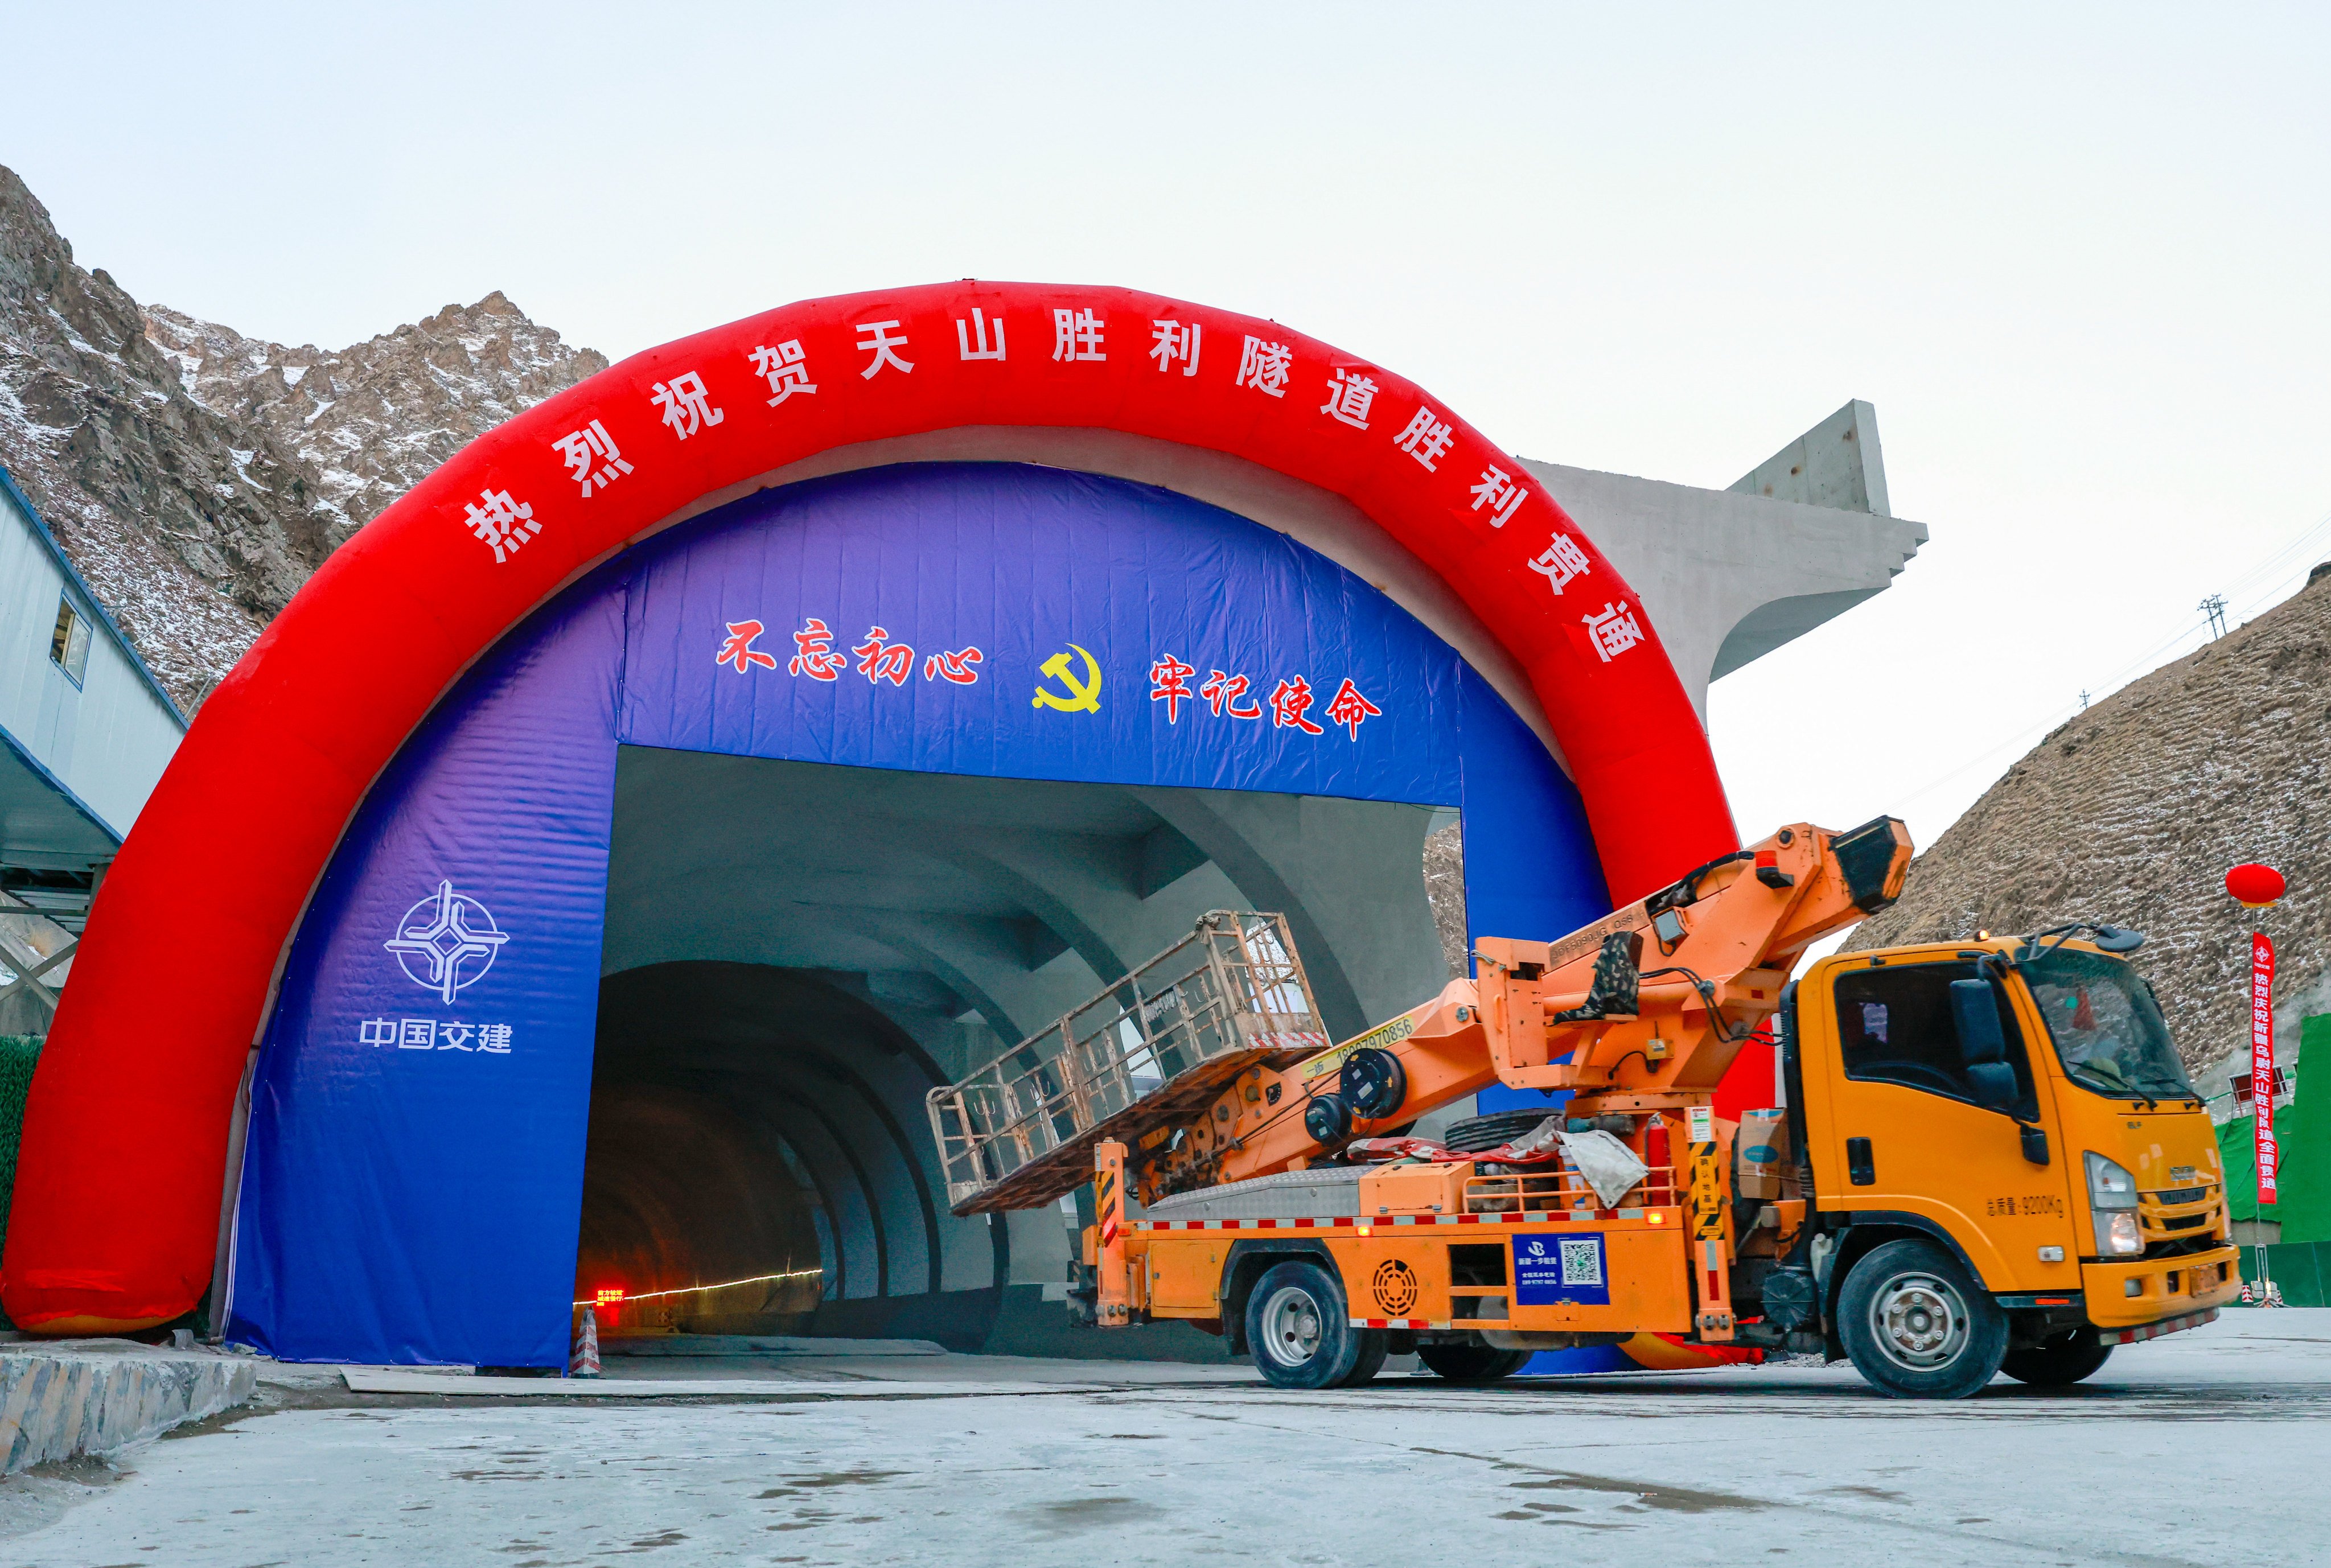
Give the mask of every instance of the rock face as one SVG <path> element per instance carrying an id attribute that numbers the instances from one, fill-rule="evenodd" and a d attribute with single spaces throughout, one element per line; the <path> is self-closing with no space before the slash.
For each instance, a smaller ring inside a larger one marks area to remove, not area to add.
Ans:
<path id="1" fill-rule="evenodd" d="M 139 307 L 104 273 L 81 270 L 43 208 L 13 172 L 0 167 L 0 455 L 96 593 L 183 707 L 199 699 L 319 563 L 328 548 L 303 476 L 289 455 L 204 408 L 186 394 L 175 368 L 147 339 Z"/>
<path id="2" fill-rule="evenodd" d="M 81 269 L 45 210 L 14 172 L 0 166 L 0 456 L 85 578 L 182 708 L 192 710 L 332 549 L 472 437 L 606 366 L 603 356 L 568 347 L 500 294 L 336 353 L 263 343 L 165 309 L 143 309 L 103 271 Z"/>
<path id="3" fill-rule="evenodd" d="M 328 543 L 333 547 L 480 433 L 608 366 L 596 351 L 571 348 L 497 291 L 471 307 L 447 306 L 435 316 L 337 352 L 266 343 L 157 305 L 146 312 L 145 334 L 175 365 L 192 398 L 212 412 L 255 429 L 298 459 L 317 481 L 319 508 L 328 514 Z"/>
<path id="4" fill-rule="evenodd" d="M 2262 860 L 2285 872 L 2290 893 L 2261 923 L 2278 945 L 2277 1031 L 2286 1062 L 2296 1058 L 2299 1018 L 2331 1009 L 2324 945 L 2331 922 L 2331 571 L 2321 566 L 2304 592 L 2253 622 L 2098 703 L 2050 735 L 1915 862 L 1900 902 L 1855 929 L 1849 948 L 1970 937 L 1979 929 L 2022 933 L 2079 918 L 2133 926 L 2150 938 L 2135 961 L 2152 981 L 2185 1060 L 2206 1096 L 2226 1090 L 2218 1068 L 2231 1051 L 2248 1052 L 2248 936 L 2255 919 L 2224 894 L 2222 875 L 2233 864 Z"/>
<path id="5" fill-rule="evenodd" d="M 1426 892 L 1445 959 L 1451 977 L 1466 976 L 1470 971 L 1464 889 L 1464 864 L 1461 824 L 1452 824 L 1427 835 L 1423 848 L 1423 872 Z"/>

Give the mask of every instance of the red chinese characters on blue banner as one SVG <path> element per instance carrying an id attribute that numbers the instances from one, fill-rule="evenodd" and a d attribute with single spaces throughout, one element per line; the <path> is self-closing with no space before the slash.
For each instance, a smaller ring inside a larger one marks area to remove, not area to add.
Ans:
<path id="1" fill-rule="evenodd" d="M 1425 738 L 1455 707 L 1462 662 L 1380 593 L 1290 540 L 1187 498 L 1118 480 L 1004 464 L 921 464 L 809 482 L 737 503 L 727 515 L 772 520 L 697 534 L 685 555 L 652 546 L 631 574 L 622 739 L 842 764 L 1456 803 L 1461 788 L 1456 751 Z M 1054 342 L 1064 366 L 1115 346 L 1074 315 Z M 997 349 L 972 323 L 965 344 Z M 691 389 L 673 385 L 676 409 L 686 410 Z M 1361 409 L 1365 387 L 1343 405 Z"/>

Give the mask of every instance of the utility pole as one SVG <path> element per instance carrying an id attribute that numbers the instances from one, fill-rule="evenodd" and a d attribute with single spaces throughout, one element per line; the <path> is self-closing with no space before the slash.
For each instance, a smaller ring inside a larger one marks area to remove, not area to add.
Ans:
<path id="1" fill-rule="evenodd" d="M 2197 607 L 2203 611 L 2208 618 L 2212 639 L 2215 640 L 2224 635 L 2226 632 L 2224 610 L 2226 602 L 2222 594 L 2213 594 L 2204 598 Z"/>

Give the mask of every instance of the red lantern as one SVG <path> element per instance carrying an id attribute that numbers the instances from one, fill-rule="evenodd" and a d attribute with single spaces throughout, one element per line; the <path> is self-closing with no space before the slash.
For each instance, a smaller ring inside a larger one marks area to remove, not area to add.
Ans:
<path id="1" fill-rule="evenodd" d="M 2260 863 L 2248 863 L 2233 867 L 2226 875 L 2226 888 L 2231 896 L 2247 908 L 2260 908 L 2272 905 L 2281 898 L 2286 890 L 2285 878 L 2272 867 Z"/>

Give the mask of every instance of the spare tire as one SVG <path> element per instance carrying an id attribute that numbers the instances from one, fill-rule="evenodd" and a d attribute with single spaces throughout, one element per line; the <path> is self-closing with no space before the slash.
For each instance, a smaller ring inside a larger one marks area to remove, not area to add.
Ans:
<path id="1" fill-rule="evenodd" d="M 1440 1140 L 1446 1147 L 1460 1153 L 1474 1153 L 1500 1146 L 1531 1134 L 1550 1117 L 1561 1117 L 1563 1108 L 1551 1106 L 1540 1108 L 1508 1110 L 1462 1119 L 1449 1126 Z"/>

